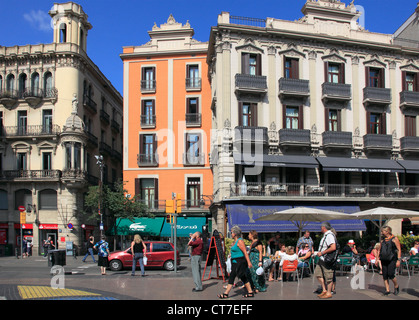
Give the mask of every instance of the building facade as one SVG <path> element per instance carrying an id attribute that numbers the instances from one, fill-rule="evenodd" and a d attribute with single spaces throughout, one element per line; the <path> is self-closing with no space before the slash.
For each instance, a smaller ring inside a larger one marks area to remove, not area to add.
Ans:
<path id="1" fill-rule="evenodd" d="M 26 222 L 22 225 L 24 237 L 32 241 L 34 254 L 42 252 L 42 242 L 50 235 L 62 250 L 68 241 L 80 247 L 90 233 L 99 233 L 98 221 L 88 221 L 82 213 L 84 206 L 84 196 L 89 185 L 97 185 L 101 176 L 94 156 L 101 154 L 104 158 L 104 182 L 112 182 L 122 178 L 122 97 L 86 53 L 88 32 L 92 27 L 81 6 L 72 2 L 55 5 L 49 13 L 53 21 L 53 43 L 10 47 L 0 47 L 0 123 L 1 127 L 0 156 L 0 225 L 2 254 L 9 252 L 19 245 L 20 224 L 18 206 L 27 208 Z"/>
<path id="2" fill-rule="evenodd" d="M 392 206 L 414 210 L 418 207 L 419 139 L 417 130 L 419 117 L 419 50 L 416 46 L 397 43 L 393 35 L 374 33 L 363 29 L 357 22 L 360 15 L 353 3 L 348 5 L 339 1 L 307 1 L 302 9 L 304 16 L 297 21 L 286 21 L 272 18 L 260 19 L 237 17 L 224 12 L 219 15 L 217 26 L 212 27 L 208 52 L 208 62 L 212 93 L 213 129 L 217 132 L 211 142 L 211 163 L 214 175 L 214 225 L 219 230 L 227 231 L 228 225 L 239 224 L 246 232 L 252 229 L 268 232 L 292 230 L 286 225 L 262 225 L 256 218 L 276 211 L 297 206 L 313 206 L 349 213 L 377 206 Z M 342 222 L 341 231 L 366 230 L 360 220 L 358 225 Z M 392 222 L 396 234 L 401 232 L 401 222 Z"/>
<path id="3" fill-rule="evenodd" d="M 194 29 L 188 24 L 177 23 L 171 14 L 166 23 L 159 26 L 155 25 L 149 33 L 150 41 L 144 45 L 124 47 L 121 56 L 124 66 L 124 162 L 123 173 L 129 195 L 139 195 L 150 211 L 160 216 L 164 216 L 166 200 L 171 200 L 173 193 L 180 194 L 182 201 L 182 219 L 189 217 L 202 218 L 196 225 L 200 232 L 202 222 L 207 223 L 208 209 L 212 199 L 212 175 L 208 158 L 211 123 L 211 112 L 210 108 L 211 92 L 207 76 L 208 72 L 206 61 L 208 44 L 193 39 Z"/>

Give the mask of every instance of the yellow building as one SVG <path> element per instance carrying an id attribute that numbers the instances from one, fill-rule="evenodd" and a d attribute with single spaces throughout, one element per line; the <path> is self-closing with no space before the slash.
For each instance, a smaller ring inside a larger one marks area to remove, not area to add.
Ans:
<path id="1" fill-rule="evenodd" d="M 68 241 L 80 246 L 88 234 L 100 232 L 97 221 L 85 221 L 81 214 L 83 209 L 84 195 L 89 185 L 97 185 L 100 177 L 100 170 L 94 155 L 102 155 L 104 166 L 104 182 L 112 183 L 122 177 L 122 97 L 88 56 L 86 52 L 88 30 L 92 28 L 87 16 L 80 5 L 70 2 L 55 5 L 49 13 L 53 20 L 53 43 L 0 48 L 0 122 L 1 128 L 0 157 L 0 255 L 9 253 L 17 243 L 20 230 L 18 206 L 29 208 L 23 231 L 24 236 L 33 241 L 33 254 L 41 253 L 42 241 L 51 235 L 62 249 Z M 67 228 L 70 223 L 74 229 Z"/>

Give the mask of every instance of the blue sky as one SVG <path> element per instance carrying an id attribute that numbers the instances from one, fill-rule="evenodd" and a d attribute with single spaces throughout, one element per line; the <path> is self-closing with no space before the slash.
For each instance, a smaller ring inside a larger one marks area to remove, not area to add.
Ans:
<path id="1" fill-rule="evenodd" d="M 195 39 L 201 41 L 209 41 L 210 27 L 216 25 L 218 15 L 225 10 L 233 15 L 263 19 L 269 17 L 287 20 L 296 20 L 302 17 L 301 9 L 307 0 L 265 0 L 261 1 L 247 0 L 213 0 L 209 1 L 185 0 L 77 0 L 89 17 L 89 21 L 93 27 L 88 33 L 87 52 L 90 57 L 121 94 L 123 90 L 123 73 L 122 62 L 119 57 L 123 46 L 141 45 L 149 41 L 148 32 L 155 22 L 159 25 L 166 22 L 171 13 L 178 22 L 185 23 L 188 19 L 195 32 Z M 46 43 L 52 43 L 53 36 L 48 13 L 55 1 L 43 0 L 22 0 L 16 1 L 0 0 L 0 45 L 7 46 Z M 415 10 L 418 0 L 355 0 L 355 4 L 363 7 L 365 11 L 365 28 L 370 31 L 384 33 L 393 33 Z M 341 0 L 348 4 L 352 0 Z"/>

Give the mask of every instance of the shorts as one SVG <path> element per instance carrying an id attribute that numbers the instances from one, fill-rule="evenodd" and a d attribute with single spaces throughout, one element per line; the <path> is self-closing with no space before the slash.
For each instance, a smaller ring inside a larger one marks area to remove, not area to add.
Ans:
<path id="1" fill-rule="evenodd" d="M 334 269 L 332 268 L 330 269 L 326 268 L 323 260 L 319 260 L 319 262 L 316 266 L 315 270 L 314 271 L 314 276 L 318 278 L 323 278 L 327 284 L 332 282 L 333 281 L 334 273 Z"/>
<path id="2" fill-rule="evenodd" d="M 395 274 L 396 268 L 397 258 L 396 260 L 386 261 L 381 260 L 382 270 L 383 280 L 388 280 L 388 279 L 392 280 L 395 278 Z"/>
<path id="3" fill-rule="evenodd" d="M 243 256 L 242 258 L 236 258 L 232 261 L 232 268 L 229 278 L 228 284 L 233 285 L 234 283 L 235 278 L 238 277 L 245 285 L 248 281 L 247 277 L 246 275 L 248 266 L 246 260 Z M 237 262 L 233 262 L 233 261 L 235 261 Z"/>
<path id="4" fill-rule="evenodd" d="M 98 256 L 98 266 L 105 267 L 109 267 L 109 264 L 108 257 Z"/>

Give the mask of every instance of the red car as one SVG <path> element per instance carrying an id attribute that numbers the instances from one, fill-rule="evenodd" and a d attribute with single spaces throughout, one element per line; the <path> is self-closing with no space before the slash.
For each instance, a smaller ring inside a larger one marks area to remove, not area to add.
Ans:
<path id="1" fill-rule="evenodd" d="M 174 246 L 172 243 L 165 241 L 143 241 L 146 245 L 147 249 L 146 258 L 147 256 L 147 265 L 144 267 L 161 267 L 169 271 L 174 270 Z M 112 271 L 119 271 L 125 268 L 132 268 L 132 259 L 131 248 L 121 251 L 112 252 L 109 256 L 109 266 Z M 180 256 L 177 250 L 177 265 L 180 265 Z M 137 266 L 140 267 L 139 262 L 137 262 Z"/>

